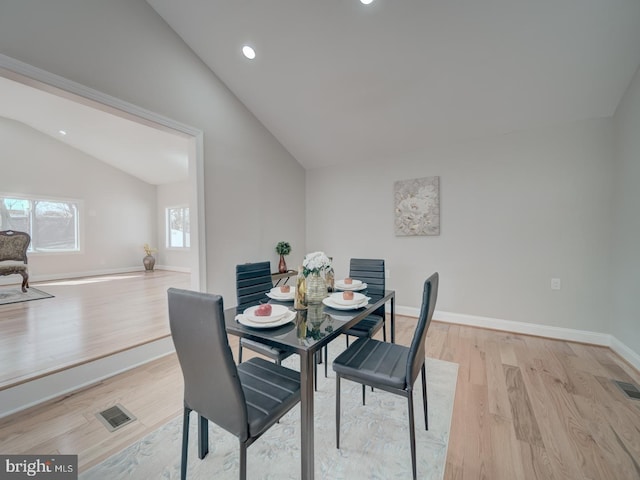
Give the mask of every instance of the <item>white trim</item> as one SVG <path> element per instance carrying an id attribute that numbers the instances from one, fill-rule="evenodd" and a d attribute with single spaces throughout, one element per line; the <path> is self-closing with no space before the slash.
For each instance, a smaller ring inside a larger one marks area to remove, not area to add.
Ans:
<path id="1" fill-rule="evenodd" d="M 465 314 L 441 311 L 435 310 L 433 319 L 442 322 L 491 329 L 514 333 L 530 335 L 560 340 L 564 340 L 609 347 L 635 368 L 640 371 L 640 355 L 612 335 L 604 333 L 522 322 Z M 420 312 L 419 308 L 396 306 L 396 314 L 418 318 Z"/>
<path id="2" fill-rule="evenodd" d="M 640 370 L 640 355 L 634 351 L 615 337 L 611 335 L 611 342 L 610 347 L 613 351 L 619 355 L 637 370 Z"/>
<path id="3" fill-rule="evenodd" d="M 9 388 L 0 391 L 0 419 L 34 406 L 97 383 L 102 380 L 134 368 L 167 355 L 175 351 L 171 337 L 165 337 L 158 340 L 74 367 Z"/>

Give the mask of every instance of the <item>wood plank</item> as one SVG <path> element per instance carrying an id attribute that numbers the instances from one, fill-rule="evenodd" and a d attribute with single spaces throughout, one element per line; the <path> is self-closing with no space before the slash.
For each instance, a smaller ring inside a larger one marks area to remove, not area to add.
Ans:
<path id="1" fill-rule="evenodd" d="M 640 375 L 613 352 L 606 348 L 448 324 L 434 321 L 428 331 L 427 355 L 458 363 L 460 367 L 444 479 L 480 478 L 495 479 L 542 479 L 613 478 L 620 480 L 640 479 L 640 402 L 628 400 L 611 382 L 612 378 L 637 381 Z M 7 453 L 74 453 L 79 455 L 81 471 L 122 449 L 182 412 L 182 376 L 174 355 L 170 355 L 55 401 L 0 420 L 0 451 Z M 92 279 L 91 283 L 41 287 L 58 295 L 55 307 L 48 313 L 36 301 L 9 308 L 1 305 L 0 340 L 0 370 L 8 371 L 5 361 L 13 362 L 17 372 L 22 368 L 20 362 L 33 365 L 56 358 L 66 361 L 81 361 L 49 345 L 37 346 L 54 338 L 81 352 L 122 347 L 122 341 L 131 331 L 138 342 L 147 340 L 166 327 L 166 286 L 189 278 L 184 275 L 162 279 L 157 271 L 153 277 Z M 119 402 L 138 417 L 138 421 L 111 434 L 95 417 L 95 412 Z M 397 316 L 396 331 L 398 343 L 408 344 L 415 327 L 415 318 Z M 77 337 L 67 340 L 63 331 L 56 332 L 55 325 L 93 332 L 86 338 Z M 117 313 L 121 297 L 129 297 L 128 313 Z M 237 339 L 233 336 L 229 342 L 237 354 Z M 7 335 L 21 344 L 19 348 L 7 341 Z M 137 282 L 138 286 L 122 287 L 130 281 Z M 27 328 L 30 321 L 39 328 Z M 149 302 L 135 303 L 145 297 Z"/>

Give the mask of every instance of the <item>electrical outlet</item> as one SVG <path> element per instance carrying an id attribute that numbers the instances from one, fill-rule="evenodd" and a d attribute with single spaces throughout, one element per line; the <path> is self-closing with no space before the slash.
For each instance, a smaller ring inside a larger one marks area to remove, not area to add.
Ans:
<path id="1" fill-rule="evenodd" d="M 551 289 L 554 290 L 560 290 L 561 288 L 561 280 L 558 278 L 552 278 L 551 281 Z"/>
<path id="2" fill-rule="evenodd" d="M 385 278 L 388 279 L 390 278 L 390 271 L 389 269 L 385 269 Z"/>

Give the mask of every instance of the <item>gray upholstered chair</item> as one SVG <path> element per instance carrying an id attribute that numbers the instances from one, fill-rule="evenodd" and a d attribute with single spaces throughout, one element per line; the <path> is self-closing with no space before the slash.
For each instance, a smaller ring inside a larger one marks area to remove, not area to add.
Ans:
<path id="1" fill-rule="evenodd" d="M 336 436 L 337 448 L 340 448 L 340 383 L 343 378 L 362 384 L 363 405 L 365 401 L 365 385 L 406 397 L 408 401 L 409 428 L 413 478 L 417 479 L 415 432 L 413 402 L 413 385 L 420 372 L 422 377 L 422 388 L 425 423 L 425 429 L 428 430 L 427 396 L 425 358 L 425 346 L 427 331 L 431 321 L 436 304 L 439 276 L 435 272 L 424 283 L 421 311 L 410 347 L 380 341 L 366 337 L 358 339 L 334 360 L 333 368 L 336 373 Z"/>
<path id="2" fill-rule="evenodd" d="M 177 355 L 184 378 L 184 409 L 182 442 L 181 479 L 186 480 L 189 421 L 191 411 L 198 413 L 200 446 L 199 457 L 204 458 L 208 452 L 208 424 L 209 420 L 237 437 L 240 445 L 239 479 L 246 480 L 246 449 L 257 439 L 300 401 L 300 377 L 298 372 L 259 358 L 253 358 L 236 366 L 228 341 L 225 329 L 222 296 L 170 288 L 168 292 L 168 301 L 170 328 Z"/>
<path id="3" fill-rule="evenodd" d="M 265 295 L 273 287 L 273 283 L 270 270 L 270 262 L 266 261 L 262 262 L 241 264 L 236 266 L 236 281 L 237 307 L 239 312 L 243 311 L 247 308 L 257 305 L 269 298 Z M 265 356 L 273 360 L 278 364 L 288 357 L 293 354 L 293 351 L 274 347 L 249 339 L 241 338 L 239 342 L 238 359 L 238 363 L 242 363 L 243 348 L 247 348 Z"/>
<path id="4" fill-rule="evenodd" d="M 27 265 L 28 261 L 27 252 L 31 239 L 29 233 L 10 230 L 0 231 L 0 275 L 20 274 L 23 278 L 21 288 L 23 292 L 27 293 L 29 275 Z M 12 262 L 22 262 L 22 264 L 14 263 Z M 6 261 L 10 263 L 1 263 Z"/>

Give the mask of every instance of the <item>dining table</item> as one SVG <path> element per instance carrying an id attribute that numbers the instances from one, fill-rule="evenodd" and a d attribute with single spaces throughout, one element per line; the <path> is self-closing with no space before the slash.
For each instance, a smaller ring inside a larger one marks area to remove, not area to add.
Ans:
<path id="1" fill-rule="evenodd" d="M 383 295 L 373 295 L 363 292 L 369 299 L 367 304 L 359 308 L 347 309 L 340 305 L 329 306 L 324 303 L 308 305 L 306 309 L 295 310 L 294 316 L 293 302 L 287 303 L 272 299 L 268 303 L 286 305 L 293 311 L 290 315 L 291 321 L 275 327 L 265 328 L 257 328 L 244 325 L 237 320 L 237 315 L 244 313 L 233 307 L 224 310 L 226 332 L 229 334 L 257 341 L 283 349 L 290 349 L 299 356 L 300 364 L 301 397 L 300 404 L 301 432 L 301 479 L 306 480 L 314 480 L 314 379 L 316 362 L 321 356 L 321 350 L 332 341 L 339 337 L 347 330 L 390 301 L 390 317 L 391 341 L 395 343 L 395 290 L 385 290 Z"/>

